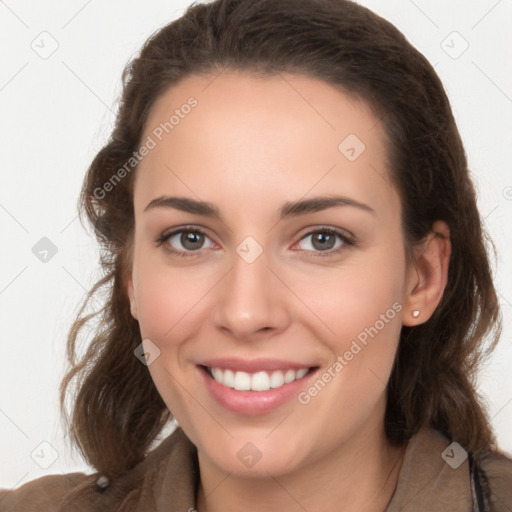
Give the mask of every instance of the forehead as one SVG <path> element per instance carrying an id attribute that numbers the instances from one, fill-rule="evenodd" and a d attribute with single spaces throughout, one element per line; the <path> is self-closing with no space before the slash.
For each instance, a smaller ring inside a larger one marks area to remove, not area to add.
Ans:
<path id="1" fill-rule="evenodd" d="M 344 93 L 326 82 L 302 75 L 282 74 L 263 76 L 237 71 L 225 71 L 217 75 L 190 75 L 168 89 L 154 103 L 146 123 L 142 141 L 153 139 L 154 147 L 138 166 L 137 173 L 136 196 L 142 196 L 149 201 L 156 196 L 168 193 L 223 199 L 230 190 L 239 197 L 249 197 L 262 207 L 261 198 L 287 200 L 294 200 L 305 195 L 339 192 L 373 204 L 378 208 L 398 199 L 391 186 L 387 168 L 386 139 L 382 125 L 366 103 Z"/>

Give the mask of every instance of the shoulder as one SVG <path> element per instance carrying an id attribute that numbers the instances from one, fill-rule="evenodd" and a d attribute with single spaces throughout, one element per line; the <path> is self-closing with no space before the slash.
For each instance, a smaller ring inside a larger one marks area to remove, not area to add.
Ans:
<path id="1" fill-rule="evenodd" d="M 424 510 L 449 510 L 453 512 L 463 512 L 469 510 L 491 510 L 495 512 L 512 512 L 512 459 L 502 452 L 496 451 L 488 451 L 477 456 L 469 454 L 459 445 L 451 441 L 445 434 L 433 428 L 424 427 L 411 437 L 408 443 L 400 472 L 396 490 L 387 510 L 409 510 L 413 511 Z M 489 500 L 493 508 L 486 507 Z"/>
<path id="2" fill-rule="evenodd" d="M 509 512 L 512 508 L 512 458 L 503 452 L 499 451 L 491 451 L 477 458 L 477 463 L 483 471 L 488 485 L 492 504 L 496 512 Z"/>
<path id="3" fill-rule="evenodd" d="M 0 489 L 0 511 L 5 512 L 31 512 L 35 511 L 46 512 L 113 512 L 119 510 L 152 510 L 166 507 L 171 500 L 173 504 L 190 503 L 194 496 L 194 484 L 197 473 L 195 449 L 181 429 L 177 429 L 165 439 L 136 466 L 124 474 L 110 480 L 98 473 L 88 475 L 81 473 L 50 475 L 31 481 L 14 490 Z"/>
<path id="4" fill-rule="evenodd" d="M 0 489 L 0 510 L 7 512 L 21 512 L 39 510 L 47 512 L 58 511 L 66 496 L 78 489 L 96 482 L 97 476 L 80 473 L 69 473 L 71 474 L 50 475 L 39 478 L 24 484 L 15 490 Z"/>

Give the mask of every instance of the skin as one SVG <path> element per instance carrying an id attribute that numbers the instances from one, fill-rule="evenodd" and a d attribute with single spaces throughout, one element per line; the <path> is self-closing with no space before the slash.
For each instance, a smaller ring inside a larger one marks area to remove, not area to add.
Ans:
<path id="1" fill-rule="evenodd" d="M 448 226 L 438 220 L 429 237 L 413 248 L 416 263 L 407 262 L 401 223 L 401 201 L 391 182 L 386 162 L 386 139 L 379 121 L 366 104 L 348 96 L 323 81 L 299 75 L 256 76 L 238 71 L 225 71 L 219 75 L 190 75 L 164 93 L 152 107 L 142 141 L 193 95 L 199 104 L 140 162 L 134 186 L 135 227 L 131 271 L 125 283 L 133 315 L 139 321 L 142 338 L 151 340 L 161 353 L 148 368 L 158 390 L 188 437 L 197 446 L 201 479 L 197 495 L 199 512 L 229 510 L 255 511 L 384 510 L 395 490 L 405 447 L 390 447 L 384 433 L 385 393 L 402 325 L 415 325 L 427 321 L 439 303 L 446 283 L 450 246 Z M 348 350 L 356 336 L 374 323 L 396 303 L 401 309 L 336 376 L 306 405 L 294 398 L 271 412 L 251 417 L 226 410 L 209 395 L 196 364 L 206 358 L 235 356 L 246 359 L 265 357 L 319 365 L 323 372 Z M 373 212 L 346 205 L 278 220 L 278 211 L 285 202 L 336 194 L 367 204 Z M 166 207 L 145 208 L 152 200 L 164 196 L 177 196 L 212 202 L 220 211 L 223 220 Z M 202 246 L 187 257 L 167 253 L 164 245 L 186 252 L 179 235 L 159 245 L 155 242 L 162 234 L 191 225 L 207 233 Z M 313 239 L 328 226 L 356 239 L 352 246 L 338 239 L 328 255 Z M 367 146 L 357 159 L 350 162 L 337 147 L 350 134 L 355 134 Z M 248 235 L 254 238 L 264 252 L 249 264 L 235 250 Z M 249 469 L 236 455 L 250 441 L 263 456 Z"/>

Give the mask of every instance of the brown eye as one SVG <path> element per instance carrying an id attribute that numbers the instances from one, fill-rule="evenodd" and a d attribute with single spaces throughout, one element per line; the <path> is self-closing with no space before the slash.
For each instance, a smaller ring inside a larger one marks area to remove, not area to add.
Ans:
<path id="1" fill-rule="evenodd" d="M 198 228 L 181 228 L 167 234 L 164 234 L 157 239 L 156 243 L 166 251 L 177 256 L 195 256 L 201 254 L 202 250 L 214 248 L 215 245 L 207 235 Z"/>
<path id="2" fill-rule="evenodd" d="M 312 235 L 312 243 L 313 247 L 320 251 L 332 249 L 336 242 L 336 235 L 326 232 L 318 232 Z"/>
<path id="3" fill-rule="evenodd" d="M 180 238 L 180 242 L 185 249 L 193 251 L 196 250 L 201 249 L 205 238 L 204 234 L 193 231 L 183 231 Z"/>
<path id="4" fill-rule="evenodd" d="M 355 243 L 354 239 L 343 233 L 338 231 L 333 228 L 319 228 L 306 234 L 299 242 L 299 249 L 314 256 L 333 256 L 345 250 L 349 247 L 354 245 Z"/>

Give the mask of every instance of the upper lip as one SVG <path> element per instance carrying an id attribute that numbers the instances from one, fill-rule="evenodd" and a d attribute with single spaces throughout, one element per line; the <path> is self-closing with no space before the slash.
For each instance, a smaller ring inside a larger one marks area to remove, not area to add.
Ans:
<path id="1" fill-rule="evenodd" d="M 316 366 L 311 364 L 287 361 L 286 360 L 263 358 L 248 360 L 231 357 L 225 358 L 217 358 L 205 360 L 198 364 L 212 368 L 229 369 L 235 371 L 243 371 L 249 373 L 254 373 L 261 371 L 293 370 L 297 370 L 305 368 L 310 368 Z"/>

